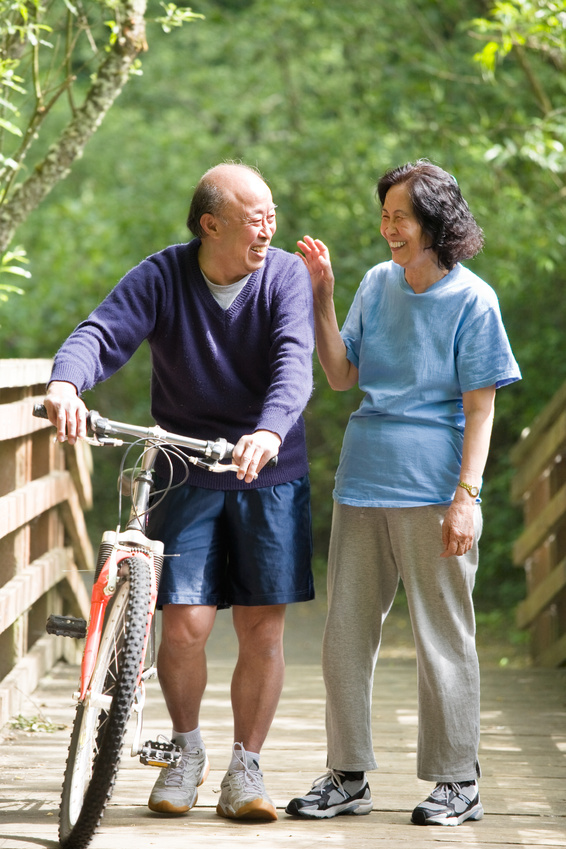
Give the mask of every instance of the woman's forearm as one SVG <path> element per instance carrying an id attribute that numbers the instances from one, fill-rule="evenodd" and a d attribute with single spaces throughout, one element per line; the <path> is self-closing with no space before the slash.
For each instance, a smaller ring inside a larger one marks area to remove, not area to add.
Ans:
<path id="1" fill-rule="evenodd" d="M 314 296 L 314 314 L 317 355 L 331 387 L 335 390 L 347 390 L 356 385 L 358 378 L 358 370 L 348 359 L 345 345 L 340 334 L 332 297 Z"/>
<path id="2" fill-rule="evenodd" d="M 474 486 L 480 487 L 489 451 L 494 416 L 495 386 L 490 386 L 463 394 L 463 402 L 465 422 L 460 479 Z"/>
<path id="3" fill-rule="evenodd" d="M 297 244 L 301 251 L 296 253 L 303 261 L 310 275 L 313 293 L 313 302 L 316 344 L 318 357 L 331 387 L 336 390 L 346 390 L 356 385 L 358 378 L 358 370 L 348 359 L 345 345 L 340 335 L 333 299 L 334 279 L 328 248 L 322 241 L 306 235 L 303 240 L 299 240 Z"/>
<path id="4" fill-rule="evenodd" d="M 494 411 L 495 386 L 469 391 L 463 394 L 463 403 L 465 422 L 462 458 L 460 473 L 460 481 L 472 487 L 480 488 L 489 450 Z M 458 485 L 451 503 L 446 513 L 442 528 L 442 537 L 444 549 L 440 556 L 444 558 L 464 554 L 471 549 L 474 537 L 474 516 L 477 494 L 474 489 L 472 493 L 466 488 Z"/>

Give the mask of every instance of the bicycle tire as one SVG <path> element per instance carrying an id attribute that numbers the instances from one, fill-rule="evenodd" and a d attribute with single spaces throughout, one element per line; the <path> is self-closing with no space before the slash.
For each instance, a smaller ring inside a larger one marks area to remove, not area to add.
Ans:
<path id="1" fill-rule="evenodd" d="M 112 793 L 119 765 L 127 723 L 130 716 L 143 656 L 145 638 L 148 626 L 148 611 L 150 599 L 150 575 L 147 561 L 141 557 L 130 557 L 120 563 L 120 578 L 105 615 L 100 645 L 91 682 L 89 697 L 77 705 L 65 771 L 60 809 L 59 836 L 61 849 L 85 849 L 96 831 Z"/>

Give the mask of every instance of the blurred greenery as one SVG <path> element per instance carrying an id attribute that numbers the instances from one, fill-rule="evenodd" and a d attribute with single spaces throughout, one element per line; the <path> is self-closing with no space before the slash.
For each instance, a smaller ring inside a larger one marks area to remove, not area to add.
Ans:
<path id="1" fill-rule="evenodd" d="M 497 290 L 510 339 L 525 380 L 498 393 L 495 428 L 483 493 L 485 526 L 476 595 L 479 611 L 510 610 L 524 594 L 524 572 L 511 564 L 510 548 L 521 527 L 521 512 L 509 502 L 510 448 L 566 378 L 563 342 L 565 261 L 564 203 L 564 37 L 565 3 L 515 1 L 494 6 L 481 0 L 398 0 L 394 8 L 369 0 L 200 0 L 190 5 L 206 19 L 174 33 L 164 42 L 155 40 L 143 61 L 143 75 L 131 80 L 66 181 L 60 184 L 16 236 L 25 245 L 33 275 L 24 297 L 11 297 L 1 308 L 1 357 L 51 357 L 63 339 L 131 266 L 150 253 L 189 237 L 184 224 L 192 189 L 205 169 L 225 159 L 240 159 L 261 169 L 278 203 L 278 229 L 274 244 L 292 251 L 305 232 L 323 239 L 330 247 L 337 280 L 337 311 L 341 321 L 367 268 L 389 257 L 380 237 L 374 186 L 384 169 L 425 156 L 453 173 L 486 235 L 485 250 L 469 266 Z M 359 392 L 333 393 L 315 363 L 316 387 L 306 414 L 311 465 L 315 550 L 318 571 L 323 571 L 329 530 L 333 479 L 347 417 L 359 402 Z M 143 347 L 123 371 L 88 395 L 87 404 L 114 418 L 148 421 L 149 356 Z M 96 455 L 97 507 L 89 519 L 93 536 L 114 523 L 116 450 Z M 519 23 L 528 19 L 546 23 L 552 38 L 524 26 L 517 36 Z M 480 61 L 483 50 L 491 51 L 491 64 Z M 517 14 L 509 22 L 505 6 Z"/>

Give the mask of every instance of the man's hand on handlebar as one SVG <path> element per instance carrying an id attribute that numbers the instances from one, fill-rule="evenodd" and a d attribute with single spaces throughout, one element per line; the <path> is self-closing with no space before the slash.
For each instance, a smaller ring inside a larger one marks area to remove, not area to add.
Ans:
<path id="1" fill-rule="evenodd" d="M 273 432 L 264 430 L 259 430 L 254 433 L 242 436 L 236 444 L 232 453 L 233 460 L 239 467 L 237 474 L 238 479 L 243 480 L 247 483 L 252 482 L 260 471 L 269 460 L 277 455 L 281 442 L 281 438 Z"/>
<path id="2" fill-rule="evenodd" d="M 57 441 L 62 442 L 67 441 L 72 445 L 76 443 L 77 439 L 87 437 L 87 408 L 82 400 L 78 397 L 76 388 L 73 384 L 62 381 L 53 381 L 49 386 L 44 402 L 50 422 L 57 428 Z"/>

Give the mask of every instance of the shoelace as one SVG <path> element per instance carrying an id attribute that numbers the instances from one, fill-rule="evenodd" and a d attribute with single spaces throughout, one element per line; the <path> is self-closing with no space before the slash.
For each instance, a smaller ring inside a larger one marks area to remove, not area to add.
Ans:
<path id="1" fill-rule="evenodd" d="M 240 790 L 258 792 L 262 797 L 264 793 L 263 780 L 263 773 L 258 769 L 251 769 L 248 763 L 245 749 L 241 743 L 235 743 L 233 752 L 242 768 L 234 770 L 229 774 L 229 779 L 232 784 L 236 784 Z"/>
<path id="2" fill-rule="evenodd" d="M 185 774 L 185 767 L 190 756 L 196 754 L 198 750 L 197 748 L 182 752 L 181 757 L 177 765 L 169 767 L 168 766 L 164 782 L 166 786 L 173 786 L 178 787 L 182 785 Z M 195 770 L 199 765 L 194 763 L 193 770 Z"/>
<path id="3" fill-rule="evenodd" d="M 330 769 L 329 771 L 315 780 L 311 789 L 320 789 L 330 780 L 335 787 L 342 793 L 346 795 L 342 782 L 341 777 L 342 774 L 337 771 Z"/>
<path id="4" fill-rule="evenodd" d="M 449 783 L 441 783 L 436 786 L 431 795 L 440 802 L 444 802 L 448 804 L 454 796 L 458 796 L 462 798 L 468 798 L 463 795 L 461 783 L 451 782 Z"/>
<path id="5" fill-rule="evenodd" d="M 260 770 L 251 770 L 247 765 L 242 769 L 234 770 L 230 775 L 230 781 L 236 783 L 240 789 L 251 790 L 259 792 L 263 795 L 262 774 Z"/>

